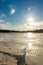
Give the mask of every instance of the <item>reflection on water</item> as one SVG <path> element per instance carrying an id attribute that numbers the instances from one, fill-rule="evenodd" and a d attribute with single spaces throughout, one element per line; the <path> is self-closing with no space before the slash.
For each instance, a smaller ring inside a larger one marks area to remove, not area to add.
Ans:
<path id="1" fill-rule="evenodd" d="M 16 52 L 17 50 L 17 54 L 19 52 L 19 54 L 22 54 L 22 51 L 24 48 L 26 53 L 26 60 L 27 64 L 32 65 L 43 65 L 43 32 L 42 34 L 40 33 L 3 33 L 5 34 L 1 33 L 0 34 L 0 44 L 3 43 L 4 44 L 6 42 L 5 46 L 6 44 L 7 46 L 12 48 L 13 52 L 15 48 Z M 3 44 L 3 46 L 4 46 L 4 45 Z M 25 48 L 26 48 L 27 49 L 25 49 Z M 18 50 L 19 50 L 20 51 L 18 51 Z M 23 52 L 24 54 L 24 51 Z"/>

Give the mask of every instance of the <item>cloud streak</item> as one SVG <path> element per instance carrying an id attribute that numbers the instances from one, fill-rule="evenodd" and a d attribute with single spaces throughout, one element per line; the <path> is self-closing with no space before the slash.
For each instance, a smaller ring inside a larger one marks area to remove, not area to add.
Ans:
<path id="1" fill-rule="evenodd" d="M 3 18 L 7 17 L 6 16 L 3 12 L 0 17 Z"/>
<path id="2" fill-rule="evenodd" d="M 7 21 L 0 19 L 0 29 L 10 29 L 10 23 L 7 22 Z"/>

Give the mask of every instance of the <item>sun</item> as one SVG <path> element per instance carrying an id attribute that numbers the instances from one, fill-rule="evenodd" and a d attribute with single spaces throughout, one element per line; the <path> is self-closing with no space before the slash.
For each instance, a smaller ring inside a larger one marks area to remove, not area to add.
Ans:
<path id="1" fill-rule="evenodd" d="M 33 17 L 29 17 L 27 20 L 29 25 L 33 25 L 34 23 L 34 18 Z"/>
<path id="2" fill-rule="evenodd" d="M 31 17 L 29 17 L 28 21 L 32 22 L 33 20 L 33 18 Z"/>

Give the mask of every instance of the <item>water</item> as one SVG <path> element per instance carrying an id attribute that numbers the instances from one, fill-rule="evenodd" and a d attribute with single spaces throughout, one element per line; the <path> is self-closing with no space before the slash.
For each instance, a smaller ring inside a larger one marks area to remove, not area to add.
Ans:
<path id="1" fill-rule="evenodd" d="M 11 53 L 14 53 L 14 52 L 17 53 L 19 55 L 19 54 L 23 54 L 22 50 L 25 48 L 26 48 L 26 63 L 30 65 L 43 65 L 43 33 L 0 33 L 0 48 L 1 46 L 3 47 L 3 49 L 1 48 L 2 50 L 9 51 L 10 52 L 11 51 Z M 10 51 L 8 50 L 9 47 Z M 1 45 L 1 44 L 3 44 Z M 3 46 L 2 45 L 3 45 Z M 10 49 L 11 48 L 11 49 Z M 15 50 L 14 49 L 15 49 Z M 19 50 L 19 51 L 18 51 Z M 19 53 L 18 53 L 19 52 Z"/>

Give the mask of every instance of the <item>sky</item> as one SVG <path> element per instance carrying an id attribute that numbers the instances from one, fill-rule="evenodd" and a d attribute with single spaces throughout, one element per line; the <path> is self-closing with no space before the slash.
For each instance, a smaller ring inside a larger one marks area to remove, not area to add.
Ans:
<path id="1" fill-rule="evenodd" d="M 43 0 L 0 0 L 0 29 L 5 29 L 18 30 L 32 30 L 39 29 L 43 29 Z"/>

